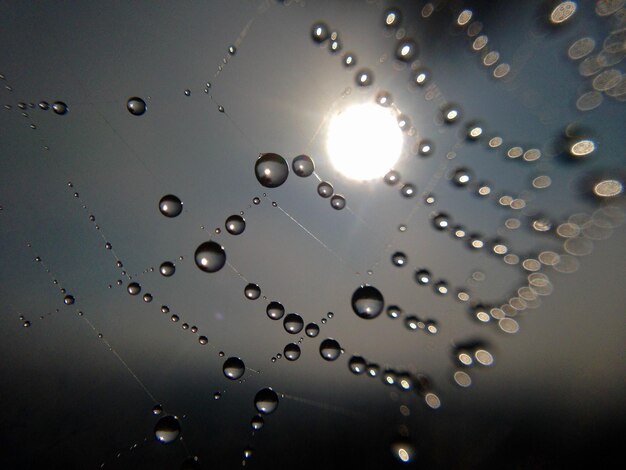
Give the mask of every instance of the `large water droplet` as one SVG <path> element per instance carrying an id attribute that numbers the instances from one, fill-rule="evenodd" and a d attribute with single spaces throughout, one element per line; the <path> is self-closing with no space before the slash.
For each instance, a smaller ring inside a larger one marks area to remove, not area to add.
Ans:
<path id="1" fill-rule="evenodd" d="M 351 372 L 357 375 L 363 374 L 365 372 L 367 364 L 364 358 L 360 356 L 352 356 L 348 364 L 349 368 Z"/>
<path id="2" fill-rule="evenodd" d="M 328 198 L 331 197 L 334 191 L 333 187 L 330 183 L 323 181 L 321 182 L 320 182 L 317 188 L 318 195 L 319 195 L 324 198 Z"/>
<path id="3" fill-rule="evenodd" d="M 183 203 L 177 196 L 169 194 L 162 197 L 159 203 L 159 209 L 162 214 L 167 217 L 172 218 L 178 216 L 182 211 L 183 207 Z"/>
<path id="4" fill-rule="evenodd" d="M 319 347 L 320 354 L 322 358 L 328 361 L 333 361 L 337 359 L 341 354 L 341 348 L 338 342 L 332 338 L 328 338 L 323 340 Z"/>
<path id="5" fill-rule="evenodd" d="M 261 294 L 261 290 L 259 286 L 258 285 L 253 283 L 250 283 L 246 285 L 244 289 L 244 293 L 245 297 L 251 300 L 255 300 L 259 298 Z"/>
<path id="6" fill-rule="evenodd" d="M 254 404 L 256 408 L 260 413 L 265 414 L 270 414 L 276 410 L 279 403 L 278 396 L 275 391 L 270 388 L 265 388 L 258 391 L 256 395 L 254 400 Z"/>
<path id="7" fill-rule="evenodd" d="M 195 262 L 200 270 L 211 273 L 219 271 L 223 267 L 226 262 L 226 254 L 223 247 L 214 241 L 207 241 L 198 246 L 195 252 Z"/>
<path id="8" fill-rule="evenodd" d="M 284 329 L 291 334 L 296 334 L 300 332 L 304 327 L 304 323 L 302 317 L 296 313 L 289 313 L 285 318 L 283 322 Z"/>
<path id="9" fill-rule="evenodd" d="M 262 186 L 270 188 L 274 188 L 280 186 L 286 181 L 289 174 L 289 166 L 283 157 L 274 153 L 267 153 L 260 156 L 255 163 L 255 174 L 257 179 Z"/>
<path id="10" fill-rule="evenodd" d="M 141 291 L 141 286 L 136 282 L 132 282 L 128 284 L 127 289 L 128 293 L 131 295 L 138 295 Z"/>
<path id="11" fill-rule="evenodd" d="M 290 343 L 285 346 L 283 353 L 284 351 L 284 353 L 285 358 L 289 361 L 293 361 L 297 360 L 300 356 L 301 354 L 301 350 L 299 346 L 294 343 Z"/>
<path id="12" fill-rule="evenodd" d="M 240 378 L 244 375 L 245 369 L 245 364 L 240 358 L 236 357 L 230 357 L 223 363 L 223 372 L 226 377 L 232 380 L 236 380 Z"/>
<path id="13" fill-rule="evenodd" d="M 295 174 L 300 177 L 308 177 L 313 173 L 315 168 L 313 160 L 307 155 L 302 154 L 298 156 L 293 159 L 292 164 L 292 168 Z"/>
<path id="14" fill-rule="evenodd" d="M 282 318 L 285 312 L 284 306 L 280 303 L 276 301 L 271 301 L 268 305 L 266 309 L 267 316 L 273 320 L 278 320 Z"/>
<path id="15" fill-rule="evenodd" d="M 378 316 L 382 312 L 384 305 L 384 299 L 380 291 L 373 286 L 365 285 L 356 289 L 353 294 L 351 303 L 354 312 L 360 317 L 366 319 L 372 319 Z"/>
<path id="16" fill-rule="evenodd" d="M 127 109 L 132 115 L 139 116 L 143 115 L 146 112 L 147 108 L 146 104 L 144 100 L 138 97 L 130 97 L 127 102 Z"/>
<path id="17" fill-rule="evenodd" d="M 57 101 L 52 106 L 53 111 L 57 114 L 60 115 L 66 115 L 69 110 L 68 106 L 63 102 Z"/>
<path id="18" fill-rule="evenodd" d="M 233 235 L 238 235 L 242 233 L 245 229 L 246 225 L 245 219 L 240 215 L 236 214 L 237 215 L 232 215 L 228 217 L 225 223 L 226 230 Z"/>
<path id="19" fill-rule="evenodd" d="M 176 270 L 174 263 L 169 261 L 168 261 L 161 263 L 159 270 L 161 274 L 165 277 L 169 277 L 173 275 L 175 272 L 175 268 Z"/>
<path id="20" fill-rule="evenodd" d="M 174 416 L 165 416 L 159 420 L 155 426 L 154 431 L 155 436 L 158 441 L 165 444 L 168 444 L 174 441 L 179 437 L 180 433 L 180 425 L 178 419 Z"/>

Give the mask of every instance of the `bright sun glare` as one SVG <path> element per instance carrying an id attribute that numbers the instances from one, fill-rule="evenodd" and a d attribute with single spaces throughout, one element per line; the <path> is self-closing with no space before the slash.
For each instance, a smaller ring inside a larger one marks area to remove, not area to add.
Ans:
<path id="1" fill-rule="evenodd" d="M 363 181 L 383 177 L 396 163 L 399 159 L 403 143 L 403 135 L 395 117 L 390 109 L 372 103 L 352 106 L 333 117 L 328 128 L 327 149 L 332 164 L 340 173 L 349 178 Z"/>

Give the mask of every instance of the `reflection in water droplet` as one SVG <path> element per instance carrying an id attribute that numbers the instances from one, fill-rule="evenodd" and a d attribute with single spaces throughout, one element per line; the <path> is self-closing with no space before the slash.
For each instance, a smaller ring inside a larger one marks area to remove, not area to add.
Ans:
<path id="1" fill-rule="evenodd" d="M 296 334 L 300 332 L 304 327 L 304 323 L 302 317 L 296 313 L 289 313 L 284 319 L 283 324 L 284 328 L 288 333 L 292 334 Z"/>
<path id="2" fill-rule="evenodd" d="M 264 388 L 257 392 L 254 399 L 254 404 L 256 408 L 260 413 L 265 414 L 270 414 L 274 412 L 277 408 L 279 403 L 278 396 L 275 391 L 270 388 Z"/>
<path id="3" fill-rule="evenodd" d="M 232 380 L 236 380 L 240 378 L 244 375 L 245 369 L 244 362 L 240 358 L 236 357 L 230 357 L 223 363 L 223 372 L 224 376 Z"/>
<path id="4" fill-rule="evenodd" d="M 244 218 L 239 215 L 232 215 L 227 218 L 225 224 L 226 230 L 233 235 L 237 235 L 242 234 L 246 227 L 246 223 Z"/>
<path id="5" fill-rule="evenodd" d="M 255 164 L 255 174 L 257 179 L 262 186 L 270 188 L 274 188 L 280 186 L 287 180 L 289 173 L 289 167 L 284 158 L 278 154 L 272 153 L 265 153 L 258 158 Z"/>
<path id="6" fill-rule="evenodd" d="M 174 195 L 169 194 L 162 197 L 159 203 L 159 209 L 162 214 L 167 217 L 171 218 L 176 217 L 181 213 L 183 208 L 183 204 L 179 198 Z"/>
<path id="7" fill-rule="evenodd" d="M 363 374 L 366 369 L 366 362 L 364 358 L 360 356 L 352 356 L 349 361 L 348 366 L 351 372 L 357 375 Z"/>
<path id="8" fill-rule="evenodd" d="M 333 195 L 330 201 L 331 207 L 336 210 L 340 210 L 344 208 L 346 204 L 345 198 L 342 195 L 336 194 L 334 195 Z"/>
<path id="9" fill-rule="evenodd" d="M 332 338 L 328 338 L 323 340 L 319 347 L 320 354 L 322 358 L 328 361 L 333 361 L 337 359 L 341 354 L 341 348 L 338 342 Z"/>
<path id="10" fill-rule="evenodd" d="M 207 241 L 198 246 L 195 252 L 195 262 L 200 270 L 211 273 L 219 271 L 223 267 L 226 262 L 226 254 L 223 247 L 217 243 L 212 241 Z"/>
<path id="11" fill-rule="evenodd" d="M 319 333 L 320 329 L 318 325 L 314 323 L 308 323 L 305 329 L 305 332 L 308 337 L 316 337 Z"/>
<path id="12" fill-rule="evenodd" d="M 179 422 L 177 418 L 173 416 L 165 416 L 159 420 L 155 426 L 154 431 L 155 436 L 156 440 L 162 443 L 167 444 L 175 441 L 179 437 L 180 433 L 180 426 Z"/>
<path id="13" fill-rule="evenodd" d="M 292 164 L 292 168 L 295 174 L 300 177 L 308 177 L 313 173 L 315 168 L 313 160 L 307 155 L 299 155 L 293 159 Z"/>
<path id="14" fill-rule="evenodd" d="M 166 277 L 170 277 L 174 274 L 176 269 L 174 263 L 168 261 L 161 263 L 159 270 L 162 276 Z"/>
<path id="15" fill-rule="evenodd" d="M 354 312 L 360 317 L 366 319 L 372 319 L 378 316 L 382 311 L 384 307 L 384 299 L 380 291 L 374 287 L 369 285 L 364 285 L 355 290 L 352 296 L 351 304 Z"/>
<path id="16" fill-rule="evenodd" d="M 272 301 L 267 305 L 266 312 L 268 317 L 273 320 L 278 320 L 282 318 L 285 312 L 285 310 L 282 304 L 276 301 Z"/>
<path id="17" fill-rule="evenodd" d="M 146 112 L 147 108 L 146 104 L 144 100 L 138 97 L 130 97 L 127 102 L 127 109 L 132 115 L 139 116 L 143 115 Z"/>
<path id="18" fill-rule="evenodd" d="M 285 347 L 283 352 L 285 357 L 288 361 L 293 361 L 297 360 L 300 356 L 301 354 L 301 350 L 299 346 L 294 343 L 290 343 L 285 346 Z"/>

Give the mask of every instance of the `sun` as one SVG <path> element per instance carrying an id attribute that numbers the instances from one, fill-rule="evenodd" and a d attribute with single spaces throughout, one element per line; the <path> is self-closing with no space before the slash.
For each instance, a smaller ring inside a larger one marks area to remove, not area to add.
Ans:
<path id="1" fill-rule="evenodd" d="M 337 171 L 350 179 L 364 181 L 382 178 L 397 162 L 401 154 L 403 143 L 403 136 L 395 115 L 392 110 L 373 103 L 352 106 L 338 113 L 332 118 L 327 131 L 327 151 L 331 162 Z"/>

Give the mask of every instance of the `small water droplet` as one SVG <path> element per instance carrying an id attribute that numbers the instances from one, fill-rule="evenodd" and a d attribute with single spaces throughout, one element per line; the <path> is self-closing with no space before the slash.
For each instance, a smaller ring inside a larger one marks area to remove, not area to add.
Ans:
<path id="1" fill-rule="evenodd" d="M 392 255 L 391 259 L 392 263 L 396 266 L 400 267 L 405 266 L 408 261 L 407 255 L 401 252 L 396 252 Z"/>
<path id="2" fill-rule="evenodd" d="M 173 416 L 165 416 L 159 420 L 155 426 L 154 431 L 155 436 L 156 440 L 162 443 L 167 444 L 175 441 L 179 437 L 180 433 L 180 426 L 179 422 L 177 418 Z"/>
<path id="3" fill-rule="evenodd" d="M 305 332 L 307 336 L 312 338 L 318 336 L 320 329 L 318 325 L 314 323 L 308 323 L 305 329 Z"/>
<path id="4" fill-rule="evenodd" d="M 63 102 L 59 101 L 56 101 L 52 106 L 53 111 L 57 114 L 60 115 L 66 115 L 69 110 L 68 106 Z"/>
<path id="5" fill-rule="evenodd" d="M 144 114 L 147 110 L 147 106 L 144 100 L 138 97 L 130 97 L 127 102 L 127 109 L 129 113 L 136 116 L 140 116 Z"/>
<path id="6" fill-rule="evenodd" d="M 352 356 L 348 364 L 349 370 L 356 375 L 363 374 L 366 370 L 366 362 L 364 358 L 360 356 Z"/>
<path id="7" fill-rule="evenodd" d="M 162 406 L 159 404 L 158 404 L 153 407 L 152 412 L 154 415 L 158 415 L 162 414 L 163 410 Z"/>
<path id="8" fill-rule="evenodd" d="M 326 23 L 322 22 L 314 23 L 311 29 L 311 37 L 314 42 L 320 44 L 327 40 L 330 35 L 329 29 Z"/>
<path id="9" fill-rule="evenodd" d="M 384 299 L 379 290 L 372 286 L 368 285 L 364 285 L 356 289 L 353 294 L 351 302 L 353 311 L 360 317 L 366 319 L 372 319 L 378 316 L 382 312 L 384 305 Z"/>
<path id="10" fill-rule="evenodd" d="M 255 300 L 259 298 L 261 294 L 261 290 L 259 286 L 258 285 L 253 283 L 250 283 L 246 285 L 244 289 L 244 293 L 245 297 L 251 300 Z"/>
<path id="11" fill-rule="evenodd" d="M 74 304 L 75 300 L 73 296 L 71 295 L 66 295 L 64 298 L 64 302 L 66 305 L 70 305 Z"/>
<path id="12" fill-rule="evenodd" d="M 341 354 L 341 348 L 338 342 L 332 338 L 328 338 L 323 340 L 319 348 L 320 354 L 322 358 L 328 361 L 333 361 L 337 359 Z"/>
<path id="13" fill-rule="evenodd" d="M 206 345 L 208 342 L 208 338 L 205 336 L 201 336 L 198 338 L 198 342 L 202 345 Z"/>
<path id="14" fill-rule="evenodd" d="M 235 55 L 237 51 L 236 47 L 232 45 L 228 47 L 228 53 L 231 55 Z"/>
<path id="15" fill-rule="evenodd" d="M 332 196 L 334 191 L 333 186 L 329 183 L 325 181 L 321 181 L 318 185 L 317 189 L 318 195 L 324 198 L 328 198 Z"/>
<path id="16" fill-rule="evenodd" d="M 254 404 L 256 408 L 260 413 L 265 414 L 270 414 L 274 412 L 277 408 L 279 404 L 278 396 L 274 390 L 270 388 L 264 388 L 257 392 L 254 399 Z"/>
<path id="17" fill-rule="evenodd" d="M 246 225 L 245 219 L 239 215 L 234 214 L 228 217 L 225 223 L 225 227 L 228 232 L 233 235 L 238 235 L 244 232 Z"/>
<path id="18" fill-rule="evenodd" d="M 395 305 L 391 305 L 386 308 L 387 315 L 388 317 L 392 319 L 396 319 L 400 317 L 402 314 L 402 309 L 399 307 Z"/>
<path id="19" fill-rule="evenodd" d="M 131 295 L 138 295 L 141 291 L 141 286 L 136 282 L 132 282 L 128 284 L 127 289 L 128 293 Z"/>
<path id="20" fill-rule="evenodd" d="M 262 416 L 254 416 L 251 420 L 251 425 L 252 429 L 256 431 L 261 429 L 262 428 L 264 424 L 264 420 Z"/>
<path id="21" fill-rule="evenodd" d="M 345 199 L 342 195 L 336 194 L 331 197 L 330 203 L 332 208 L 336 210 L 341 210 L 345 207 L 346 203 Z"/>
<path id="22" fill-rule="evenodd" d="M 363 87 L 367 87 L 372 84 L 374 80 L 374 76 L 372 71 L 368 69 L 360 69 L 355 75 L 355 81 L 358 86 Z"/>
<path id="23" fill-rule="evenodd" d="M 146 293 L 145 295 L 144 293 L 143 300 L 144 302 L 148 303 L 152 302 L 153 298 L 152 294 L 148 293 Z"/>
<path id="24" fill-rule="evenodd" d="M 189 89 L 185 89 L 187 90 L 184 90 L 184 95 L 188 97 L 191 95 L 191 91 Z"/>
<path id="25" fill-rule="evenodd" d="M 160 265 L 159 270 L 160 274 L 165 277 L 169 277 L 173 275 L 174 274 L 176 269 L 174 263 L 169 261 L 165 261 Z"/>
<path id="26" fill-rule="evenodd" d="M 299 346 L 294 343 L 290 343 L 285 346 L 283 353 L 284 351 L 284 353 L 285 358 L 289 361 L 295 361 L 299 358 L 301 354 L 301 350 Z"/>

